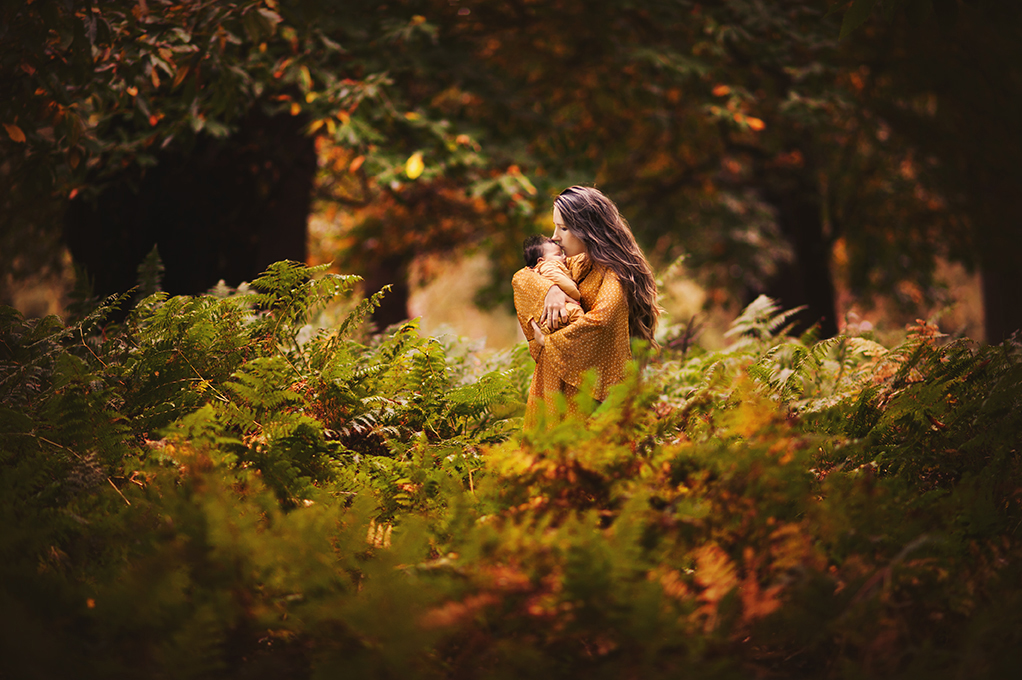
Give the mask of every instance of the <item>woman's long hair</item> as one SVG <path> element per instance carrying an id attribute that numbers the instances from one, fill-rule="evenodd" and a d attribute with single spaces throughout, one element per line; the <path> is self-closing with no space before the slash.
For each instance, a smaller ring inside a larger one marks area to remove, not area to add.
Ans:
<path id="1" fill-rule="evenodd" d="M 627 222 L 610 199 L 596 189 L 582 186 L 573 186 L 564 190 L 555 200 L 555 204 L 566 227 L 585 244 L 591 261 L 606 266 L 616 274 L 628 297 L 629 311 L 629 335 L 649 341 L 655 347 L 654 334 L 661 311 L 657 304 L 657 287 L 650 265 L 638 245 Z"/>

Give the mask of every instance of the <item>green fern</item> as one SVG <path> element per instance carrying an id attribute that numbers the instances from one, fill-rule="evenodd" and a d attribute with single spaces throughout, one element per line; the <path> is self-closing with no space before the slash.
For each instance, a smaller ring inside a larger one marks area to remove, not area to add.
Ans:
<path id="1" fill-rule="evenodd" d="M 777 302 L 761 294 L 742 311 L 740 315 L 733 321 L 728 331 L 725 332 L 725 337 L 739 337 L 739 344 L 755 340 L 765 340 L 771 337 L 787 335 L 792 325 L 785 326 L 789 319 L 803 310 L 805 306 L 782 311 Z"/>

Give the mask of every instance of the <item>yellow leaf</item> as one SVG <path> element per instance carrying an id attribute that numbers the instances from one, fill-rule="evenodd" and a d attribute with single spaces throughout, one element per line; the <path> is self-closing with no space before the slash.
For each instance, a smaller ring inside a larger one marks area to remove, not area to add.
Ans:
<path id="1" fill-rule="evenodd" d="M 290 108 L 290 112 L 292 116 L 297 116 L 301 111 L 301 106 L 297 102 L 293 102 Z"/>
<path id="2" fill-rule="evenodd" d="M 133 86 L 131 86 L 126 88 L 126 92 L 133 97 L 137 96 L 138 92 L 137 88 Z"/>
<path id="3" fill-rule="evenodd" d="M 418 113 L 414 112 L 406 112 L 404 115 L 406 119 L 412 121 L 417 120 L 421 117 Z"/>
<path id="4" fill-rule="evenodd" d="M 424 169 L 423 157 L 421 152 L 416 152 L 406 160 L 405 172 L 409 179 L 415 179 L 421 175 Z"/>
<path id="5" fill-rule="evenodd" d="M 726 85 L 721 84 L 714 87 L 711 93 L 716 96 L 724 96 L 730 93 L 731 91 L 730 87 Z"/>
<path id="6" fill-rule="evenodd" d="M 306 94 L 305 99 L 307 103 L 312 103 L 318 96 L 319 95 L 315 92 L 310 91 Z"/>
<path id="7" fill-rule="evenodd" d="M 22 143 L 26 142 L 26 137 L 23 131 L 17 125 L 4 123 L 4 126 L 11 140 L 15 142 Z"/>

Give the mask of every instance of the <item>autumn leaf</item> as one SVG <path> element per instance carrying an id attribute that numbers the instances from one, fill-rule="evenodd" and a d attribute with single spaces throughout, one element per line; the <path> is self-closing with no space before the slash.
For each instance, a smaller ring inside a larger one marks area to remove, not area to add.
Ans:
<path id="1" fill-rule="evenodd" d="M 739 595 L 742 601 L 742 619 L 747 623 L 770 614 L 777 610 L 782 604 L 779 596 L 783 589 L 782 584 L 775 584 L 766 588 L 761 588 L 757 578 L 757 561 L 753 549 L 747 545 L 742 555 L 746 566 L 746 575 L 739 589 Z"/>
<path id="2" fill-rule="evenodd" d="M 765 128 L 765 123 L 761 119 L 747 115 L 746 120 L 748 127 L 759 132 Z"/>
<path id="3" fill-rule="evenodd" d="M 713 87 L 712 94 L 715 96 L 724 96 L 730 93 L 731 91 L 730 87 L 726 85 L 721 84 Z"/>
<path id="4" fill-rule="evenodd" d="M 405 165 L 405 172 L 409 179 L 416 179 L 421 175 L 424 169 L 423 157 L 421 152 L 417 152 L 408 158 Z"/>
<path id="5" fill-rule="evenodd" d="M 189 67 L 190 66 L 186 65 L 178 69 L 173 81 L 173 86 L 175 88 L 183 82 L 187 75 L 189 71 Z"/>
<path id="6" fill-rule="evenodd" d="M 742 602 L 742 619 L 747 622 L 769 615 L 779 609 L 782 603 L 779 597 L 783 587 L 778 583 L 764 589 L 760 588 L 754 574 L 748 574 L 740 590 L 740 594 Z"/>
<path id="7" fill-rule="evenodd" d="M 17 125 L 4 123 L 4 126 L 9 136 L 14 142 L 23 143 L 26 141 L 26 137 L 23 131 Z"/>
<path id="8" fill-rule="evenodd" d="M 703 603 L 697 613 L 704 617 L 704 627 L 706 631 L 714 630 L 717 623 L 717 609 L 720 601 L 738 585 L 739 581 L 736 568 L 725 551 L 717 544 L 711 543 L 703 546 L 695 551 L 696 568 L 695 573 L 695 581 L 704 589 L 698 596 Z"/>
<path id="9" fill-rule="evenodd" d="M 427 611 L 419 620 L 419 624 L 426 629 L 432 629 L 449 627 L 459 625 L 469 620 L 481 609 L 498 601 L 494 595 L 486 593 L 467 597 L 464 601 L 451 601 Z"/>
<path id="10" fill-rule="evenodd" d="M 711 543 L 700 547 L 696 552 L 695 557 L 697 565 L 695 577 L 697 583 L 704 588 L 699 598 L 710 604 L 715 605 L 739 583 L 735 567 L 727 554 L 720 546 Z"/>

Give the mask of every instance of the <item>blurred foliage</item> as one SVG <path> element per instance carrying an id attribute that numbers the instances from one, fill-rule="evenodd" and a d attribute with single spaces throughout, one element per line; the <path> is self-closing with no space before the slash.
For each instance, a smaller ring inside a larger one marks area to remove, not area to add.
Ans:
<path id="1" fill-rule="evenodd" d="M 602 404 L 579 402 L 587 417 L 519 431 L 532 362 L 523 346 L 483 360 L 457 341 L 420 337 L 412 322 L 369 337 L 361 324 L 378 300 L 350 300 L 357 280 L 283 261 L 246 288 L 195 297 L 150 296 L 135 304 L 122 325 L 104 321 L 119 300 L 109 300 L 68 325 L 53 317 L 28 321 L 5 307 L 0 334 L 0 651 L 10 677 L 580 677 L 1015 677 L 1022 592 L 1018 431 L 1022 423 L 1022 345 L 977 346 L 917 323 L 900 346 L 886 347 L 869 336 L 787 337 L 791 313 L 760 297 L 738 318 L 725 351 L 669 350 L 631 371 Z"/>
<path id="2" fill-rule="evenodd" d="M 881 3 L 723 0 L 712 2 L 489 2 L 437 0 L 332 3 L 321 0 L 20 2 L 2 4 L 0 78 L 1 267 L 21 277 L 57 263 L 60 218 L 69 195 L 93 195 L 125 165 L 148 166 L 163 147 L 187 152 L 201 136 L 229 136 L 250 110 L 301 117 L 321 152 L 317 211 L 339 225 L 314 259 L 398 285 L 413 256 L 467 244 L 484 247 L 494 258 L 493 284 L 482 296 L 489 301 L 510 298 L 506 280 L 519 265 L 519 244 L 525 233 L 548 230 L 549 197 L 569 183 L 595 183 L 618 201 L 657 266 L 683 255 L 711 290 L 710 304 L 770 291 L 791 306 L 807 304 L 810 322 L 823 317 L 825 334 L 834 331 L 833 279 L 838 276 L 856 296 L 882 291 L 906 313 L 945 295 L 933 274 L 935 258 L 947 257 L 1009 276 L 1013 270 L 1010 254 L 1015 241 L 997 236 L 1013 226 L 1010 200 L 987 201 L 988 187 L 1014 187 L 1012 163 L 1019 145 L 1010 97 L 1018 88 L 1010 56 L 1019 16 L 990 2 L 957 3 L 924 0 L 884 3 L 888 23 L 866 20 Z M 936 25 L 944 26 L 966 69 L 941 66 Z M 988 94 L 974 91 L 977 71 L 995 80 Z M 954 131 L 964 122 L 977 143 L 962 143 Z"/>

